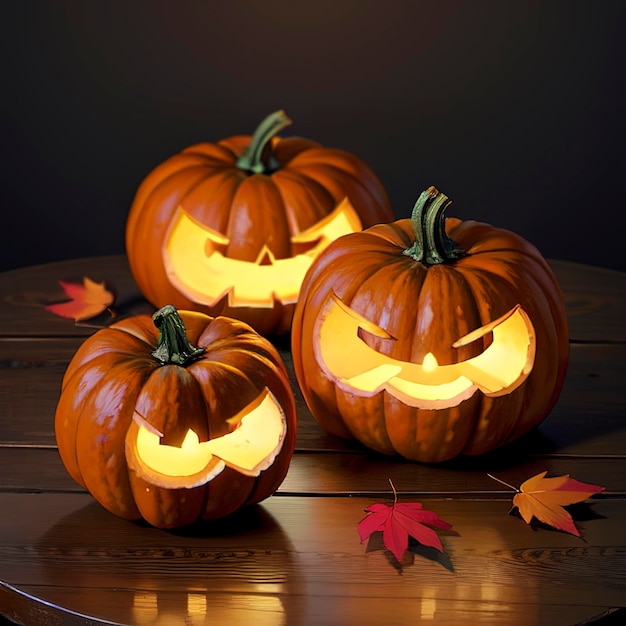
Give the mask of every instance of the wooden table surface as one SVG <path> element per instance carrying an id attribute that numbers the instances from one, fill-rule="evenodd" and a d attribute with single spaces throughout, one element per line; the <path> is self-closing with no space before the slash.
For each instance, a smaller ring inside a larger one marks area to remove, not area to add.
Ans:
<path id="1" fill-rule="evenodd" d="M 298 412 L 297 448 L 287 477 L 276 495 L 230 519 L 179 531 L 165 531 L 121 520 L 108 513 L 68 476 L 58 455 L 52 426 L 64 369 L 80 343 L 96 329 L 48 313 L 42 305 L 64 299 L 57 280 L 102 279 L 115 290 L 118 316 L 155 310 L 139 295 L 123 255 L 69 261 L 0 273 L 0 614 L 19 624 L 247 624 L 378 624 L 539 624 L 626 624 L 626 274 L 557 260 L 551 263 L 566 295 L 571 341 L 571 361 L 559 404 L 537 430 L 514 444 L 487 456 L 431 466 L 380 456 L 324 433 L 308 412 L 295 380 L 286 338 L 276 342 L 290 371 Z M 417 547 L 407 552 L 401 566 L 375 539 L 371 545 L 361 545 L 356 527 L 367 505 L 390 501 L 389 478 L 396 485 L 400 502 L 420 501 L 452 525 L 452 531 L 440 531 L 445 557 Z M 515 486 L 542 470 L 607 487 L 605 492 L 569 508 L 581 533 L 581 538 L 525 522 L 510 511 L 513 493 L 487 476 L 489 472 Z"/>

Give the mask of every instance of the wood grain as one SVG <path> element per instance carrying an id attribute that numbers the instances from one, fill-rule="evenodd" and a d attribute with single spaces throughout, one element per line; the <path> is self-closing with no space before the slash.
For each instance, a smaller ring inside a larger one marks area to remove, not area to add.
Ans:
<path id="1" fill-rule="evenodd" d="M 564 261 L 548 260 L 554 272 L 565 296 L 571 342 L 626 342 L 626 332 L 626 273 L 608 269 Z"/>

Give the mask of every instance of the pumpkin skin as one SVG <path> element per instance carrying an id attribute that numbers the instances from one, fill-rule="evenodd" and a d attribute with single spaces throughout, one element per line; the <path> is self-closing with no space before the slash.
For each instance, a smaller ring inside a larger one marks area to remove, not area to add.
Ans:
<path id="1" fill-rule="evenodd" d="M 179 315 L 186 329 L 186 338 L 195 352 L 189 363 L 163 363 L 152 354 L 160 344 L 160 333 L 148 314 L 127 318 L 95 333 L 81 345 L 67 367 L 55 416 L 55 432 L 60 456 L 69 474 L 111 513 L 129 520 L 144 519 L 157 528 L 174 528 L 201 520 L 223 517 L 246 505 L 259 502 L 273 493 L 285 477 L 295 444 L 296 419 L 294 402 L 284 364 L 272 344 L 243 322 L 223 317 L 212 318 L 201 313 L 181 311 Z M 228 465 L 216 476 L 175 488 L 165 488 L 146 480 L 132 468 L 128 458 L 129 432 L 136 427 L 136 413 L 153 429 L 163 434 L 162 443 L 176 447 L 189 428 L 193 429 L 201 441 L 215 440 L 234 429 L 228 421 L 265 390 L 269 390 L 282 408 L 286 429 L 280 450 L 267 468 L 256 476 L 245 475 Z"/>
<path id="2" fill-rule="evenodd" d="M 291 122 L 280 110 L 264 120 L 267 130 L 248 159 L 255 135 L 237 135 L 217 142 L 194 145 L 171 157 L 153 170 L 139 186 L 130 209 L 126 225 L 126 250 L 133 275 L 144 296 L 158 308 L 170 302 L 178 309 L 196 310 L 213 316 L 224 315 L 243 320 L 264 335 L 289 332 L 295 303 L 271 299 L 273 284 L 266 285 L 270 304 L 246 306 L 243 302 L 234 307 L 223 294 L 223 284 L 213 288 L 207 273 L 206 291 L 183 289 L 184 278 L 177 282 L 170 279 L 172 272 L 164 258 L 170 230 L 180 210 L 194 223 L 213 233 L 224 242 L 220 249 L 224 258 L 258 264 L 269 256 L 282 261 L 296 257 L 303 248 L 298 236 L 313 229 L 328 216 L 347 198 L 360 222 L 359 227 L 350 227 L 349 232 L 394 219 L 388 197 L 379 179 L 365 163 L 349 152 L 324 147 L 311 140 L 298 137 L 279 138 L 274 133 Z M 302 270 L 297 287 L 305 274 Z M 199 262 L 196 272 L 202 272 Z M 281 270 L 279 276 L 288 274 Z"/>
<path id="3" fill-rule="evenodd" d="M 461 455 L 481 455 L 516 439 L 540 423 L 556 402 L 566 373 L 569 351 L 567 323 L 563 297 L 555 276 L 537 249 L 517 234 L 483 223 L 444 217 L 440 209 L 439 226 L 446 240 L 466 252 L 439 262 L 418 261 L 408 253 L 416 247 L 415 217 L 382 224 L 337 239 L 316 259 L 305 277 L 294 317 L 292 331 L 292 353 L 296 376 L 311 413 L 328 432 L 344 438 L 354 438 L 375 451 L 422 462 L 442 462 Z M 518 305 L 532 322 L 534 349 L 532 366 L 509 393 L 490 398 L 479 390 L 456 405 L 443 408 L 424 408 L 403 402 L 386 388 L 368 397 L 348 385 L 341 386 L 320 361 L 319 328 L 332 292 L 345 307 L 376 326 L 361 325 L 365 331 L 377 328 L 387 332 L 390 340 L 365 332 L 359 337 L 333 337 L 349 354 L 353 341 L 364 341 L 378 353 L 404 363 L 423 364 L 429 352 L 441 366 L 467 361 L 487 350 L 491 338 L 487 335 L 457 349 L 452 346 L 459 338 L 506 315 Z M 420 197 L 443 195 L 432 187 Z"/>

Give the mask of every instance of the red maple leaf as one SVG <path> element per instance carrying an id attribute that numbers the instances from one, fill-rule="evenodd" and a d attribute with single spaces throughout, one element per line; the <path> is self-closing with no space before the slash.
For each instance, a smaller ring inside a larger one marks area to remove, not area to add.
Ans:
<path id="1" fill-rule="evenodd" d="M 58 281 L 65 293 L 70 299 L 69 301 L 45 306 L 45 309 L 53 313 L 62 317 L 73 319 L 78 322 L 84 320 L 94 317 L 102 312 L 110 306 L 114 300 L 113 294 L 106 289 L 104 283 L 97 283 L 84 276 L 83 284 L 62 281 Z"/>
<path id="2" fill-rule="evenodd" d="M 513 503 L 526 523 L 530 524 L 533 517 L 557 529 L 579 536 L 581 536 L 571 516 L 563 507 L 570 504 L 584 501 L 592 495 L 604 491 L 605 487 L 580 482 L 566 475 L 550 478 L 545 477 L 548 472 L 541 472 L 522 483 L 519 489 L 489 474 L 491 478 L 515 490 L 516 494 L 513 498 Z"/>
<path id="3" fill-rule="evenodd" d="M 397 493 L 393 484 L 390 479 L 394 497 L 392 505 L 378 503 L 371 505 L 364 510 L 368 513 L 358 524 L 358 531 L 363 544 L 375 531 L 382 531 L 384 546 L 392 552 L 400 563 L 407 548 L 410 536 L 425 546 L 432 547 L 443 553 L 442 545 L 437 533 L 427 526 L 443 529 L 451 529 L 451 525 L 440 518 L 434 513 L 424 509 L 422 503 L 397 503 Z"/>

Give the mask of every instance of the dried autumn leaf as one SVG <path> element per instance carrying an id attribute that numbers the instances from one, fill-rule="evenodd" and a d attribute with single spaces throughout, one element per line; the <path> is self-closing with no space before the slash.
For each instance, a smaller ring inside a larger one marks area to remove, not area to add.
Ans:
<path id="1" fill-rule="evenodd" d="M 557 529 L 579 536 L 581 536 L 571 516 L 563 507 L 575 503 L 582 502 L 594 494 L 604 491 L 605 487 L 580 482 L 571 478 L 567 475 L 550 478 L 545 477 L 548 472 L 542 472 L 524 482 L 518 489 L 492 476 L 496 480 L 512 488 L 517 492 L 513 499 L 513 505 L 517 507 L 524 521 L 529 525 L 533 517 Z"/>
<path id="2" fill-rule="evenodd" d="M 400 562 L 407 548 L 410 536 L 423 545 L 432 547 L 443 553 L 443 548 L 439 537 L 429 526 L 442 529 L 450 529 L 451 525 L 440 518 L 434 513 L 424 509 L 422 503 L 398 503 L 396 490 L 390 480 L 394 496 L 393 505 L 378 503 L 371 505 L 364 510 L 368 513 L 358 524 L 358 531 L 363 544 L 375 531 L 383 531 L 383 545 L 392 552 L 396 558 Z"/>
<path id="3" fill-rule="evenodd" d="M 69 301 L 45 306 L 45 309 L 61 317 L 73 319 L 77 322 L 91 318 L 101 313 L 113 303 L 114 299 L 113 294 L 106 289 L 104 282 L 98 283 L 84 276 L 83 284 L 62 281 L 58 281 L 65 293 L 70 299 Z"/>

